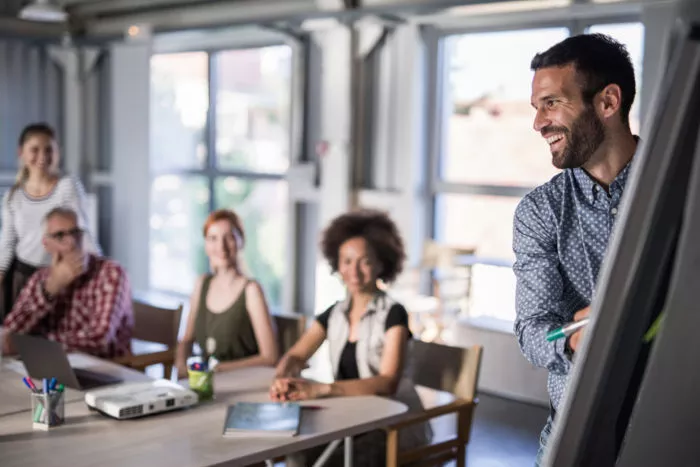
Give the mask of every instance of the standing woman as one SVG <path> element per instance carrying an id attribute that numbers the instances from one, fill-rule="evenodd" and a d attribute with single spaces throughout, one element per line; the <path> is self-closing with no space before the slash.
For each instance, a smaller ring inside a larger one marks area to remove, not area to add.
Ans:
<path id="1" fill-rule="evenodd" d="M 47 213 L 57 207 L 67 207 L 73 209 L 78 215 L 78 225 L 83 230 L 87 225 L 85 211 L 84 189 L 79 180 L 70 176 L 61 176 L 58 169 L 59 154 L 55 132 L 51 127 L 42 122 L 24 127 L 19 139 L 19 168 L 16 182 L 4 196 L 2 202 L 2 230 L 0 234 L 0 279 L 4 293 L 4 307 L 0 312 L 0 317 L 10 312 L 15 299 L 31 275 L 39 268 L 50 265 L 51 258 L 44 248 L 42 242 L 43 231 L 42 222 Z M 84 237 L 86 251 L 100 255 L 99 247 L 87 231 Z"/>

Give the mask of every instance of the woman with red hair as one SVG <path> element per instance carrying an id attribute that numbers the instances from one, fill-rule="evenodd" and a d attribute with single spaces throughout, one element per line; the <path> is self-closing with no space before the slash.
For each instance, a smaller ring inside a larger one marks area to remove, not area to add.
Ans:
<path id="1" fill-rule="evenodd" d="M 209 259 L 211 272 L 200 277 L 195 285 L 190 302 L 190 309 L 186 331 L 177 349 L 176 362 L 179 378 L 187 375 L 187 358 L 191 355 L 193 343 L 197 342 L 203 354 L 215 357 L 219 362 L 216 371 L 226 371 L 251 366 L 274 365 L 278 357 L 278 350 L 270 315 L 263 291 L 257 282 L 242 273 L 237 255 L 243 248 L 245 236 L 241 221 L 237 214 L 230 210 L 218 210 L 211 213 L 204 224 L 205 252 Z"/>

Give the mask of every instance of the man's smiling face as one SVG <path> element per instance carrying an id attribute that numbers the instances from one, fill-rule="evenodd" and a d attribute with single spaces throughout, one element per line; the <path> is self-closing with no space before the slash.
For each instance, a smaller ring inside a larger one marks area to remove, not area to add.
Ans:
<path id="1" fill-rule="evenodd" d="M 545 138 L 550 147 L 553 165 L 559 169 L 581 167 L 590 159 L 605 139 L 605 128 L 591 103 L 584 102 L 575 66 L 571 64 L 561 67 L 542 68 L 536 71 L 533 80 L 531 102 L 536 111 L 533 128 Z"/>

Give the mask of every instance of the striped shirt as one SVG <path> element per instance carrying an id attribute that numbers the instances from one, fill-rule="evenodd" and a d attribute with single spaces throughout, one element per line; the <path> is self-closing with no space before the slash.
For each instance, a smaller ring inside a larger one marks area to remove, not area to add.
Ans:
<path id="1" fill-rule="evenodd" d="M 57 183 L 50 193 L 43 197 L 39 198 L 30 197 L 22 188 L 18 188 L 10 199 L 8 191 L 2 199 L 2 231 L 0 235 L 0 273 L 7 271 L 14 257 L 23 262 L 32 266 L 41 267 L 48 266 L 51 261 L 51 257 L 45 250 L 42 242 L 44 230 L 43 221 L 47 213 L 57 207 L 64 207 L 73 209 L 78 214 L 78 226 L 87 230 L 88 225 L 85 212 L 85 196 L 83 187 L 79 180 L 70 176 L 64 176 Z M 90 232 L 86 231 L 84 238 L 84 247 L 87 252 L 101 255 L 101 251 Z"/>
<path id="2" fill-rule="evenodd" d="M 10 314 L 5 318 L 4 325 L 10 333 L 37 335 L 61 343 L 67 351 L 79 351 L 103 358 L 113 358 L 129 353 L 134 322 L 129 281 L 125 272 L 119 264 L 111 260 L 90 255 L 87 271 L 63 291 L 53 297 L 49 297 L 44 290 L 44 284 L 50 272 L 49 268 L 43 268 L 33 274 L 19 295 Z"/>

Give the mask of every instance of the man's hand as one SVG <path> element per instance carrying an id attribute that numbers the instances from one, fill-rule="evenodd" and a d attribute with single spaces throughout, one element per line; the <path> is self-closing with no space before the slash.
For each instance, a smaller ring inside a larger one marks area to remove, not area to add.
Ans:
<path id="1" fill-rule="evenodd" d="M 576 353 L 580 340 L 582 337 L 585 330 L 585 326 L 581 328 L 569 337 L 569 345 L 572 350 Z M 575 313 L 574 317 L 574 321 L 579 321 L 589 316 L 590 310 L 590 306 L 582 309 Z"/>
<path id="2" fill-rule="evenodd" d="M 58 294 L 67 287 L 78 277 L 84 272 L 85 266 L 85 262 L 82 252 L 75 251 L 64 255 L 54 255 L 50 269 L 49 276 L 46 281 L 45 286 L 47 292 L 52 296 Z"/>

